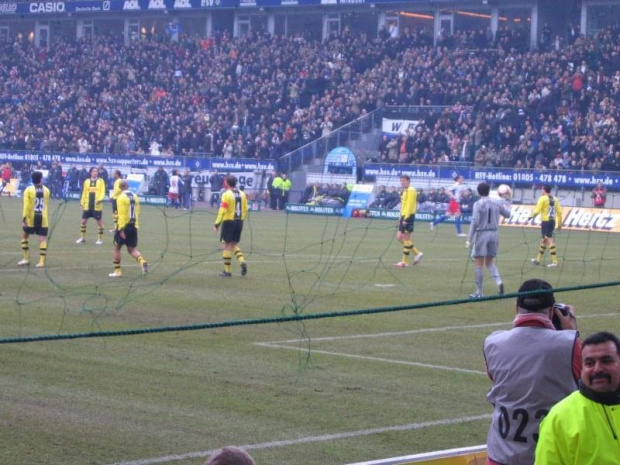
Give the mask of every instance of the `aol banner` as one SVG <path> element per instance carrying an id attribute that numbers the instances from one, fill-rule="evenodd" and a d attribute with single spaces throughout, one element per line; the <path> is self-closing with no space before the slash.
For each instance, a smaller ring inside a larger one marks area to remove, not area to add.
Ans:
<path id="1" fill-rule="evenodd" d="M 616 209 L 583 208 L 579 207 L 563 207 L 563 216 L 562 229 L 573 230 L 601 232 L 609 232 L 620 233 L 620 210 Z M 536 206 L 530 205 L 513 205 L 510 218 L 506 219 L 502 217 L 500 225 L 514 227 L 540 227 L 540 216 L 535 217 L 534 222 L 527 220 Z"/>

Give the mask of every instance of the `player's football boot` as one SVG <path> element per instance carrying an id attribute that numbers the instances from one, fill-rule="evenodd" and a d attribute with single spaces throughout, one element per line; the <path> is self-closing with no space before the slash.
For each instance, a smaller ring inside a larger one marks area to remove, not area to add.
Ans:
<path id="1" fill-rule="evenodd" d="M 400 268 L 405 268 L 409 266 L 407 263 L 401 261 L 392 265 L 395 267 Z"/>

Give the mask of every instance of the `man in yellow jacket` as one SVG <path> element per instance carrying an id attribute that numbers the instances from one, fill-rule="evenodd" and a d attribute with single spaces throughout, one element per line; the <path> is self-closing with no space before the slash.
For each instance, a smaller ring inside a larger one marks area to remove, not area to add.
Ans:
<path id="1" fill-rule="evenodd" d="M 214 224 L 214 230 L 217 234 L 221 227 L 220 240 L 223 244 L 223 250 L 222 255 L 224 263 L 224 271 L 218 276 L 223 277 L 232 277 L 231 270 L 232 253 L 234 253 L 241 268 L 241 276 L 247 275 L 247 265 L 243 254 L 238 245 L 240 241 L 243 228 L 243 224 L 248 214 L 248 206 L 246 194 L 241 189 L 237 188 L 237 178 L 233 175 L 228 175 L 224 181 L 224 186 L 226 190 L 221 197 L 221 202 L 217 217 Z"/>
<path id="2" fill-rule="evenodd" d="M 555 405 L 541 423 L 536 452 L 535 465 L 618 465 L 620 461 L 620 340 L 614 334 L 607 332 L 599 332 L 583 340 L 581 382 L 578 390 Z"/>
<path id="3" fill-rule="evenodd" d="M 42 185 L 42 172 L 36 171 L 31 174 L 33 185 L 24 190 L 23 199 L 23 211 L 22 215 L 23 229 L 21 244 L 23 255 L 23 259 L 17 263 L 21 266 L 29 265 L 29 238 L 30 234 L 35 234 L 39 236 L 39 242 L 40 258 L 36 268 L 43 268 L 45 265 L 47 246 L 48 222 L 48 212 L 50 193 L 49 189 Z"/>
<path id="4" fill-rule="evenodd" d="M 90 170 L 90 178 L 84 181 L 81 199 L 80 203 L 83 211 L 80 232 L 80 237 L 76 241 L 78 244 L 86 242 L 86 224 L 89 218 L 93 218 L 97 221 L 98 227 L 98 239 L 96 242 L 97 246 L 103 244 L 103 238 L 104 228 L 102 220 L 102 205 L 105 195 L 105 183 L 103 179 L 98 177 L 98 168 L 92 167 Z"/>
<path id="5" fill-rule="evenodd" d="M 137 261 L 141 268 L 143 274 L 148 273 L 148 263 L 137 248 L 140 211 L 140 201 L 138 195 L 128 190 L 128 182 L 120 179 L 119 186 L 121 192 L 118 196 L 117 200 L 118 214 L 118 222 L 114 238 L 113 262 L 114 266 L 114 272 L 108 275 L 112 278 L 118 278 L 122 277 L 121 262 L 121 250 L 124 245 L 129 254 Z"/>
<path id="6" fill-rule="evenodd" d="M 552 189 L 550 185 L 546 185 L 542 187 L 542 193 L 537 202 L 537 204 L 529 219 L 531 220 L 540 214 L 541 218 L 541 231 L 542 237 L 538 254 L 536 258 L 532 259 L 532 264 L 537 265 L 542 261 L 546 249 L 548 246 L 552 261 L 547 267 L 557 267 L 558 263 L 557 254 L 554 237 L 554 230 L 560 230 L 562 226 L 562 209 L 559 200 L 550 193 Z"/>
<path id="7" fill-rule="evenodd" d="M 112 204 L 112 208 L 114 227 L 110 232 L 115 232 L 117 228 L 118 220 L 118 215 L 117 200 L 121 193 L 120 184 L 122 180 L 122 174 L 120 170 L 115 170 L 113 174 L 114 180 L 113 189 L 110 198 Z"/>
<path id="8" fill-rule="evenodd" d="M 411 239 L 414 229 L 415 217 L 417 210 L 417 192 L 415 188 L 410 185 L 410 177 L 407 175 L 401 175 L 400 180 L 402 190 L 401 197 L 401 207 L 397 235 L 397 239 L 403 246 L 403 253 L 402 260 L 393 266 L 403 268 L 409 267 L 410 255 L 413 254 L 413 265 L 417 265 L 422 259 L 424 254 L 413 245 Z"/>
<path id="9" fill-rule="evenodd" d="M 288 179 L 286 173 L 282 173 L 281 177 L 282 181 L 280 186 L 282 194 L 279 200 L 279 207 L 278 205 L 279 210 L 284 210 L 287 202 L 288 204 L 289 193 L 292 187 L 292 183 L 290 179 Z"/>

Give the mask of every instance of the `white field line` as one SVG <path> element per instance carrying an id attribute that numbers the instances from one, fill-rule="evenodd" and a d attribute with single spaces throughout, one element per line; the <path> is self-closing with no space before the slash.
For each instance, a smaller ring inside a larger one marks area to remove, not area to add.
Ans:
<path id="1" fill-rule="evenodd" d="M 483 371 L 471 370 L 467 369 L 450 367 L 446 366 L 429 364 L 424 363 L 389 359 L 377 357 L 367 356 L 337 352 L 319 350 L 315 349 L 310 349 L 302 347 L 293 347 L 282 345 L 273 345 L 269 344 L 255 343 L 255 345 L 260 346 L 281 349 L 308 352 L 315 354 L 331 355 L 340 357 L 364 360 L 384 362 L 385 363 L 405 365 L 441 370 L 458 372 L 481 375 L 487 375 L 487 373 Z"/>
<path id="2" fill-rule="evenodd" d="M 503 322 L 499 322 L 471 325 L 449 326 L 393 332 L 363 334 L 343 336 L 321 337 L 311 338 L 311 342 L 324 341 L 330 341 L 354 339 L 372 338 L 389 337 L 425 333 L 440 332 L 454 330 L 461 330 L 507 326 L 511 326 L 512 322 L 507 321 Z M 267 347 L 270 346 L 278 347 L 285 344 L 299 343 L 301 339 L 290 339 L 286 340 L 257 343 L 254 344 Z M 606 313 L 578 316 L 578 319 L 598 318 L 601 317 L 620 316 L 619 312 Z"/>
<path id="3" fill-rule="evenodd" d="M 420 329 L 394 332 L 390 332 L 352 335 L 346 336 L 341 336 L 321 337 L 311 338 L 311 342 L 324 341 L 331 341 L 353 339 L 376 338 L 425 333 L 449 331 L 449 330 L 472 329 L 499 326 L 508 326 L 512 324 L 509 322 L 499 322 L 494 323 L 460 326 L 450 326 Z M 284 344 L 299 343 L 300 339 L 292 339 L 260 343 L 260 345 L 266 346 L 268 345 L 279 346 Z"/>
<path id="4" fill-rule="evenodd" d="M 328 351 L 305 347 L 286 345 L 294 343 L 299 344 L 300 339 L 290 339 L 283 341 L 261 342 L 254 343 L 254 345 L 261 347 L 308 352 L 318 354 L 329 355 L 353 359 L 373 361 L 434 369 L 482 375 L 487 375 L 485 371 L 472 370 L 461 368 L 407 361 L 382 358 L 382 357 L 365 356 L 341 352 Z M 395 332 L 366 334 L 317 338 L 311 338 L 310 342 L 325 341 L 331 341 L 355 339 L 399 336 L 406 335 L 468 329 L 474 329 L 492 327 L 510 326 L 511 322 L 498 322 L 477 325 L 455 326 L 450 326 Z M 601 317 L 618 316 L 618 312 L 588 315 L 579 318 L 594 318 Z"/>
<path id="5" fill-rule="evenodd" d="M 361 430 L 339 433 L 305 437 L 294 439 L 277 441 L 255 444 L 239 445 L 243 450 L 257 450 L 286 447 L 317 442 L 323 442 L 354 438 L 389 432 L 399 432 L 416 430 L 440 426 L 460 424 L 475 421 L 491 419 L 491 414 L 482 414 L 484 415 L 471 416 L 400 425 L 383 427 Z M 167 463 L 196 458 L 205 458 L 213 454 L 217 449 L 212 449 L 203 451 L 145 459 L 123 462 L 118 462 L 112 465 L 147 465 Z"/>

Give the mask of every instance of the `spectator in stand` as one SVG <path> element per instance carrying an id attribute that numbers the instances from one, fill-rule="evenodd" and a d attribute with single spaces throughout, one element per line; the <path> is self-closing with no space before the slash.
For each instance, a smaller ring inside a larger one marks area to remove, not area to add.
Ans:
<path id="1" fill-rule="evenodd" d="M 371 203 L 370 207 L 375 208 L 385 208 L 385 202 L 387 195 L 387 193 L 386 186 L 382 185 L 379 188 L 379 192 L 377 193 L 375 198 L 373 202 Z"/>
<path id="2" fill-rule="evenodd" d="M 62 198 L 63 179 L 62 168 L 59 162 L 54 161 L 48 173 L 48 185 L 50 186 L 51 196 L 53 198 Z"/>
<path id="3" fill-rule="evenodd" d="M 275 206 L 277 205 L 277 199 L 274 193 L 274 188 L 273 184 L 278 175 L 277 171 L 272 171 L 271 175 L 267 182 L 266 200 L 266 205 L 269 205 L 269 209 L 276 210 Z"/>
<path id="4" fill-rule="evenodd" d="M 100 164 L 98 168 L 100 180 L 101 178 L 104 182 L 105 187 L 106 185 L 106 189 L 110 189 L 109 180 L 109 175 L 106 169 L 103 164 Z"/>
<path id="5" fill-rule="evenodd" d="M 165 196 L 167 193 L 169 183 L 168 180 L 168 175 L 161 165 L 159 166 L 153 176 L 153 183 L 155 191 L 155 195 L 160 196 Z"/>
<path id="6" fill-rule="evenodd" d="M 289 198 L 289 194 L 292 186 L 292 183 L 290 179 L 288 179 L 286 173 L 282 173 L 281 176 L 282 181 L 280 184 L 281 196 L 278 201 L 278 210 L 284 210 Z"/>
<path id="7" fill-rule="evenodd" d="M 573 306 L 565 305 L 566 315 L 556 308 L 551 284 L 538 279 L 532 279 L 524 282 L 518 290 L 519 294 L 516 304 L 516 315 L 512 329 L 495 332 L 486 338 L 484 345 L 484 355 L 488 374 L 494 384 L 487 394 L 487 399 L 493 406 L 494 410 L 487 437 L 487 465 L 514 464 L 533 464 L 539 424 L 551 407 L 575 390 L 581 373 L 581 342 L 578 338 L 577 326 Z M 552 322 L 555 317 L 559 323 L 556 328 Z M 548 463 L 561 464 L 566 462 L 558 461 Z"/>
<path id="8" fill-rule="evenodd" d="M 462 192 L 462 196 L 460 202 L 460 208 L 462 213 L 468 214 L 472 213 L 473 209 L 474 200 L 472 190 L 469 188 Z"/>
<path id="9" fill-rule="evenodd" d="M 555 405 L 541 423 L 539 440 L 536 449 L 536 465 L 614 465 L 618 463 L 619 454 L 618 439 L 618 429 L 620 425 L 620 351 L 620 339 L 610 332 L 603 331 L 594 334 L 584 340 L 581 354 L 582 362 L 581 380 L 579 384 L 579 389 Z"/>
<path id="10" fill-rule="evenodd" d="M 593 198 L 594 207 L 599 208 L 605 208 L 606 201 L 607 195 L 607 191 L 605 187 L 602 182 L 599 182 L 593 190 L 591 194 L 592 200 Z"/>
<path id="11" fill-rule="evenodd" d="M 26 163 L 25 162 L 22 166 L 20 173 L 20 183 L 19 188 L 22 193 L 28 186 L 30 179 L 31 174 L 30 167 L 31 166 Z"/>
<path id="12" fill-rule="evenodd" d="M 217 169 L 214 169 L 212 174 L 209 178 L 210 189 L 211 191 L 210 202 L 209 200 L 210 207 L 219 207 L 219 203 L 222 189 L 223 189 L 224 180 L 224 176 L 219 173 Z"/>
<path id="13" fill-rule="evenodd" d="M 301 204 L 309 204 L 314 203 L 315 198 L 317 195 L 317 187 L 312 183 L 308 182 L 305 188 L 301 198 L 300 201 Z"/>
<path id="14" fill-rule="evenodd" d="M 10 192 L 8 191 L 7 187 L 10 183 L 12 176 L 12 168 L 10 163 L 6 162 L 0 170 L 0 178 L 1 182 L 0 189 L 0 195 L 2 195 L 6 188 L 8 196 L 10 196 Z"/>
<path id="15" fill-rule="evenodd" d="M 272 192 L 270 196 L 270 205 L 273 211 L 279 209 L 280 204 L 282 196 L 282 188 L 283 178 L 281 174 L 276 173 L 275 179 L 273 177 L 272 188 Z"/>
<path id="16" fill-rule="evenodd" d="M 69 191 L 74 192 L 79 191 L 79 173 L 76 167 L 72 165 L 67 172 L 66 176 L 66 180 L 68 183 L 68 187 Z"/>
<path id="17" fill-rule="evenodd" d="M 427 196 L 423 189 L 424 188 L 421 188 L 417 190 L 418 192 L 417 198 L 418 204 L 419 205 L 425 204 L 427 200 Z"/>
<path id="18" fill-rule="evenodd" d="M 83 188 L 83 186 L 85 181 L 90 178 L 90 173 L 86 165 L 83 165 L 83 166 L 79 173 L 79 188 L 80 192 Z M 39 170 L 38 167 L 37 170 Z"/>
<path id="19" fill-rule="evenodd" d="M 246 153 L 277 157 L 384 104 L 413 105 L 425 104 L 450 106 L 421 123 L 420 133 L 408 134 L 404 161 L 409 162 L 414 153 L 432 157 L 415 157 L 428 164 L 441 152 L 445 139 L 458 132 L 471 134 L 473 154 L 483 145 L 498 147 L 481 166 L 495 166 L 515 163 L 503 156 L 513 152 L 522 134 L 537 148 L 540 166 L 548 167 L 552 157 L 565 142 L 569 152 L 585 134 L 592 138 L 583 148 L 589 162 L 602 155 L 600 148 L 619 143 L 615 126 L 620 119 L 620 107 L 617 103 L 620 36 L 612 26 L 603 29 L 592 39 L 578 35 L 573 43 L 552 44 L 553 29 L 540 52 L 529 52 L 524 29 L 519 25 L 500 27 L 495 36 L 489 31 L 442 31 L 441 48 L 432 48 L 432 36 L 423 30 L 398 30 L 387 41 L 347 30 L 319 42 L 300 35 L 288 37 L 270 36 L 255 31 L 243 37 L 233 38 L 226 32 L 215 34 L 207 53 L 195 53 L 206 39 L 181 34 L 177 42 L 160 41 L 156 36 L 126 45 L 118 37 L 96 36 L 91 46 L 60 37 L 52 45 L 54 66 L 41 59 L 35 45 L 26 39 L 0 43 L 0 95 L 12 95 L 12 99 L 0 103 L 0 116 L 5 128 L 20 128 L 12 133 L 0 131 L 0 149 L 13 150 L 80 151 L 80 139 L 89 134 L 90 153 L 151 153 L 151 141 L 157 144 L 154 154 L 224 153 L 224 143 L 231 139 L 233 157 L 243 156 L 246 138 L 254 148 Z M 232 78 L 229 70 L 232 51 L 243 64 Z M 70 98 L 58 99 L 58 90 L 49 82 L 61 82 Z M 164 56 L 157 67 L 146 66 L 145 56 Z M 461 50 L 488 48 L 501 51 L 464 55 Z M 396 143 L 387 158 L 398 163 L 400 147 Z M 550 123 L 544 131 L 535 122 L 539 114 Z M 324 56 L 334 57 L 328 70 L 321 69 Z M 181 91 L 175 70 L 187 76 Z M 270 69 L 275 64 L 277 73 L 256 73 L 261 69 Z M 508 83 L 497 84 L 506 76 L 515 77 Z M 447 155 L 451 158 L 456 147 L 448 146 Z M 88 96 L 80 93 L 88 86 Z M 241 147 L 237 135 L 243 135 Z"/>
<path id="20" fill-rule="evenodd" d="M 397 193 L 396 187 L 391 187 L 386 197 L 385 202 L 385 208 L 390 210 L 393 209 L 399 205 L 400 201 L 400 197 L 398 191 Z"/>
<path id="21" fill-rule="evenodd" d="M 191 209 L 192 203 L 192 187 L 193 177 L 191 174 L 189 169 L 185 169 L 184 173 L 181 178 L 181 200 L 184 210 L 188 210 Z"/>

